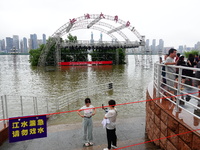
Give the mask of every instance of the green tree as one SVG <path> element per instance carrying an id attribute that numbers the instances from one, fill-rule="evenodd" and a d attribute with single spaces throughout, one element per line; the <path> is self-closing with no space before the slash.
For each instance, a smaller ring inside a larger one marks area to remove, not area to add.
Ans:
<path id="1" fill-rule="evenodd" d="M 30 56 L 29 54 L 29 61 L 31 64 L 31 66 L 37 66 L 38 64 L 38 62 L 41 52 L 45 45 L 43 44 L 41 45 L 40 46 L 38 49 L 31 49 L 29 52 Z"/>
<path id="2" fill-rule="evenodd" d="M 109 60 L 113 61 L 113 64 L 116 64 L 116 50 L 118 50 L 119 58 L 119 64 L 124 64 L 125 62 L 125 49 L 121 48 L 115 49 L 117 48 L 103 47 L 105 48 L 94 49 L 92 53 L 91 53 L 93 62 L 94 61 L 100 61 Z M 46 65 L 55 65 L 55 57 L 56 43 L 52 42 L 53 39 L 48 38 L 46 46 L 45 44 L 41 45 L 38 49 L 33 49 L 29 51 L 30 55 L 30 60 L 29 60 L 32 66 L 37 66 L 38 64 L 39 59 L 42 52 L 47 45 L 49 49 L 46 58 Z M 66 61 L 64 62 L 72 61 L 76 61 L 74 62 L 81 61 L 88 61 L 87 59 L 88 51 L 87 47 L 78 47 L 74 46 L 74 47 L 67 48 L 69 47 L 61 48 L 61 61 Z M 77 36 L 74 36 L 70 34 L 67 37 L 66 42 L 72 42 L 76 43 L 77 41 Z M 62 38 L 61 37 L 61 42 L 63 42 Z M 52 44 L 50 45 L 47 44 Z"/>
<path id="3" fill-rule="evenodd" d="M 91 52 L 92 60 L 93 61 L 113 61 L 113 64 L 116 64 L 116 51 L 118 51 L 119 57 L 119 64 L 125 64 L 125 49 L 123 48 L 110 48 L 106 47 L 105 49 L 99 49 L 93 50 L 92 54 Z"/>
<path id="4" fill-rule="evenodd" d="M 73 36 L 69 33 L 70 34 L 66 37 L 69 38 L 65 41 L 73 42 L 77 42 L 77 36 Z"/>
<path id="5" fill-rule="evenodd" d="M 193 54 L 195 57 L 195 55 L 199 55 L 200 54 L 198 50 L 190 50 L 192 51 L 184 52 L 184 55 L 187 59 L 189 56 L 189 54 Z"/>

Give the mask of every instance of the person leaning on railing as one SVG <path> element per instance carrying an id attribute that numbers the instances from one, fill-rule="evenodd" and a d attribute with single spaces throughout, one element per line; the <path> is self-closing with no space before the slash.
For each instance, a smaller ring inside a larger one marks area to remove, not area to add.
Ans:
<path id="1" fill-rule="evenodd" d="M 200 79 L 200 71 L 196 71 L 195 76 L 196 78 Z M 196 83 L 198 87 L 200 90 L 200 81 L 196 80 Z M 199 60 L 196 67 L 196 68 L 200 68 L 200 62 Z M 200 91 L 199 89 L 198 95 L 199 98 L 200 96 Z M 200 56 L 199 55 L 199 59 L 200 61 Z"/>
<path id="2" fill-rule="evenodd" d="M 163 79 L 162 77 L 163 84 L 164 82 L 166 85 L 166 80 L 165 75 L 166 77 L 166 73 L 165 70 L 166 72 L 165 66 L 162 66 L 162 73 Z M 164 59 L 165 60 L 160 63 L 165 64 L 166 60 L 168 56 L 168 54 L 165 54 Z"/>
<path id="3" fill-rule="evenodd" d="M 189 54 L 189 56 L 187 62 L 187 66 L 190 67 L 194 67 L 197 63 L 196 62 L 193 54 Z M 188 76 L 190 77 L 194 77 L 193 70 L 188 70 L 187 73 Z"/>
<path id="4" fill-rule="evenodd" d="M 178 62 L 177 61 L 177 66 L 182 66 L 186 67 L 187 66 L 185 61 L 184 60 L 184 56 L 180 56 Z M 186 70 L 187 69 L 183 69 L 182 71 L 182 75 L 184 75 L 181 77 L 181 81 L 184 85 L 186 77 L 183 77 L 186 76 L 187 75 Z M 178 81 L 179 68 L 176 69 L 176 75 L 177 73 L 176 77 L 176 81 Z M 183 89 L 183 85 L 181 83 L 181 89 Z"/>
<path id="5" fill-rule="evenodd" d="M 174 91 L 173 88 L 170 88 L 173 87 L 175 87 L 174 83 L 175 79 L 175 75 L 174 74 L 176 73 L 176 69 L 172 67 L 167 66 L 166 69 L 166 82 L 168 86 L 171 86 L 167 88 L 169 89 L 168 90 L 172 95 L 168 95 L 173 97 L 171 99 L 174 101 L 176 101 L 175 97 L 173 95 L 174 95 Z M 176 56 L 177 50 L 173 48 L 172 47 L 169 51 L 169 55 L 166 60 L 165 65 L 177 65 L 177 63 L 179 59 L 178 58 L 176 62 L 174 59 Z"/>
<path id="6" fill-rule="evenodd" d="M 192 78 L 196 75 L 194 74 L 192 69 L 190 70 L 191 69 L 186 69 L 185 71 L 185 75 L 188 76 L 185 81 L 185 84 L 192 86 L 193 86 L 193 79 Z M 187 60 L 187 67 L 191 67 L 194 68 L 194 67 L 197 63 L 195 60 L 194 55 L 192 54 L 190 54 Z"/>

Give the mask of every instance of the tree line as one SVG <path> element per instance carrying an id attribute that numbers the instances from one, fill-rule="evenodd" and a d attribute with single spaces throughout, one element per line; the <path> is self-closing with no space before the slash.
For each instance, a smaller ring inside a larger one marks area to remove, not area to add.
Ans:
<path id="1" fill-rule="evenodd" d="M 123 48 L 112 48 L 108 47 L 94 48 L 88 49 L 86 46 L 85 48 L 81 47 L 62 47 L 61 50 L 61 61 L 64 62 L 73 62 L 84 61 L 88 61 L 88 53 L 91 55 L 92 61 L 113 61 L 113 64 L 117 64 L 115 63 L 121 64 L 125 64 L 125 49 Z M 45 44 L 43 44 L 37 49 L 33 49 L 29 51 L 30 56 L 29 57 L 29 61 L 33 67 L 38 65 L 39 58 L 41 54 L 43 49 L 45 48 Z M 48 52 L 46 59 L 46 64 L 49 65 L 55 65 L 53 63 L 56 58 L 55 59 L 56 42 L 55 44 L 51 46 Z M 76 43 L 77 41 L 77 36 L 73 36 L 70 34 L 69 33 L 66 40 L 60 39 L 62 43 L 63 42 L 72 42 Z M 48 44 L 49 38 L 47 41 L 47 45 Z"/>

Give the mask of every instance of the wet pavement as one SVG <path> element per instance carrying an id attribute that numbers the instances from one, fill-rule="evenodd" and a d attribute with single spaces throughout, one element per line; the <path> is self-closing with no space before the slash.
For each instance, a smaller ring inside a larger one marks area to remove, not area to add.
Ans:
<path id="1" fill-rule="evenodd" d="M 8 139 L 1 147 L 0 145 L 0 150 L 101 150 L 107 146 L 106 131 L 101 124 L 101 121 L 94 121 L 93 126 L 94 124 L 93 131 L 94 141 L 94 145 L 89 147 L 84 147 L 82 141 L 82 123 L 70 124 L 64 124 L 48 126 L 48 132 L 46 138 L 42 138 L 31 140 L 24 141 L 13 143 L 9 143 Z M 118 149 L 133 150 L 155 150 L 160 148 L 157 147 L 146 138 L 145 131 L 145 117 L 136 117 L 128 119 L 118 119 L 117 122 L 117 130 L 116 130 L 118 142 Z"/>

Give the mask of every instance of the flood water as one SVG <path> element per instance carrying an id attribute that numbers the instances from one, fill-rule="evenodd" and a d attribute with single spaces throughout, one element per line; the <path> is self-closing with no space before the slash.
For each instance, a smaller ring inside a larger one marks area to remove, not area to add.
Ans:
<path id="1" fill-rule="evenodd" d="M 146 89 L 148 85 L 153 79 L 153 64 L 145 68 L 140 65 L 136 64 L 134 55 L 127 55 L 127 63 L 124 65 L 113 65 L 91 66 L 63 66 L 56 70 L 51 70 L 40 68 L 30 66 L 29 59 L 29 55 L 0 55 L 0 95 L 12 95 L 44 97 L 59 97 L 68 93 L 73 92 L 79 89 L 87 88 L 100 85 L 105 84 L 112 82 L 113 84 L 113 91 L 108 91 L 100 95 L 90 96 L 92 103 L 96 108 L 102 105 L 102 104 L 107 105 L 107 101 L 110 99 L 115 99 L 118 104 L 134 102 L 141 101 L 146 99 Z M 120 113 L 119 117 L 124 118 L 138 116 L 145 116 L 145 102 L 139 102 L 141 103 L 136 103 L 124 105 L 121 105 L 117 107 Z M 70 118 L 70 123 L 81 122 L 80 118 L 74 113 L 55 115 L 49 120 L 49 124 L 55 124 L 68 123 Z M 62 109 L 61 111 L 72 110 L 76 110 L 83 106 L 85 97 L 80 96 L 79 99 L 75 99 L 66 109 Z M 98 108 L 96 118 L 97 120 L 102 118 L 102 110 Z M 158 56 L 153 56 L 153 62 L 158 61 Z M 51 105 L 54 105 L 53 101 Z"/>

